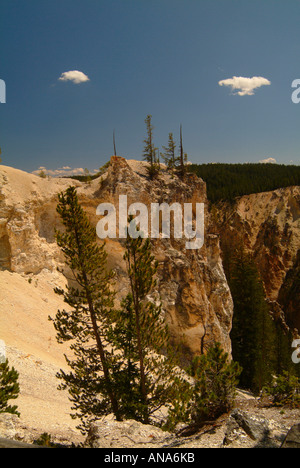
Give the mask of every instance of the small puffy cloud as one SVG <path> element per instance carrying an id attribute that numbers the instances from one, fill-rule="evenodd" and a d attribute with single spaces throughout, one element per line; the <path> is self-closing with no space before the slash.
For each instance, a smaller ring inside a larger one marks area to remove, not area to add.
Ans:
<path id="1" fill-rule="evenodd" d="M 259 161 L 260 163 L 265 164 L 277 164 L 277 162 L 275 158 L 269 157 L 271 158 L 264 159 Z"/>
<path id="2" fill-rule="evenodd" d="M 76 175 L 81 175 L 85 172 L 83 168 L 76 168 L 72 169 L 72 168 L 68 166 L 64 166 L 64 167 L 52 170 L 47 169 L 44 167 L 39 167 L 39 169 L 32 172 L 32 173 L 36 175 L 40 175 L 41 172 L 44 172 L 46 176 L 59 177 L 66 177 Z"/>
<path id="3" fill-rule="evenodd" d="M 268 79 L 259 76 L 255 76 L 251 78 L 234 76 L 228 79 L 219 81 L 219 86 L 226 86 L 231 87 L 232 91 L 239 90 L 235 94 L 241 96 L 250 95 L 248 96 L 254 95 L 254 90 L 255 90 L 263 86 L 269 85 L 272 83 Z"/>
<path id="4" fill-rule="evenodd" d="M 80 71 L 76 70 L 73 70 L 69 71 L 62 73 L 59 79 L 59 81 L 71 81 L 75 84 L 79 84 L 84 82 L 89 81 L 89 77 L 87 75 Z"/>

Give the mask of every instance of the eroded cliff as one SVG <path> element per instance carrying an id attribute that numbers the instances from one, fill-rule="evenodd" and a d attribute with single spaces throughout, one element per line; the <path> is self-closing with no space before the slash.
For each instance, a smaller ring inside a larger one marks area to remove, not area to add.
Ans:
<path id="1" fill-rule="evenodd" d="M 295 186 L 272 191 L 244 196 L 238 199 L 234 205 L 221 204 L 214 211 L 215 230 L 221 235 L 222 245 L 226 248 L 241 245 L 253 256 L 264 285 L 271 312 L 282 313 L 292 329 L 296 327 L 300 331 L 300 320 L 299 291 L 299 266 L 300 244 L 300 186 Z"/>
<path id="2" fill-rule="evenodd" d="M 57 194 L 73 184 L 77 187 L 79 200 L 95 227 L 100 218 L 96 214 L 96 207 L 103 202 L 112 203 L 118 211 L 120 195 L 127 195 L 128 203 L 142 202 L 150 209 L 150 203 L 204 203 L 206 207 L 205 228 L 209 226 L 209 217 L 207 210 L 206 185 L 202 180 L 191 174 L 184 183 L 177 177 L 171 177 L 163 168 L 158 179 L 151 182 L 147 176 L 145 163 L 113 157 L 107 171 L 99 178 L 87 183 L 83 183 L 68 179 L 45 179 L 0 165 L 0 264 L 2 271 L 7 271 L 27 277 L 34 281 L 38 276 L 46 272 L 57 275 L 57 267 L 63 267 L 64 260 L 55 242 L 54 229 L 60 227 L 60 221 L 56 212 Z M 222 266 L 218 236 L 210 234 L 206 229 L 204 245 L 201 249 L 189 250 L 185 246 L 186 239 L 152 239 L 153 252 L 159 263 L 157 290 L 153 294 L 153 300 L 161 300 L 165 319 L 169 326 L 173 341 L 182 343 L 185 351 L 186 359 L 201 352 L 214 342 L 219 340 L 226 351 L 231 352 L 230 334 L 233 309 L 231 296 Z M 108 254 L 108 266 L 116 271 L 116 285 L 119 299 L 126 294 L 128 287 L 126 268 L 123 258 L 124 248 L 124 241 L 118 238 L 105 240 Z M 5 297 L 5 288 L 1 288 L 1 295 Z M 14 326 L 12 316 L 9 328 Z M 26 304 L 26 294 L 24 294 L 24 304 Z"/>

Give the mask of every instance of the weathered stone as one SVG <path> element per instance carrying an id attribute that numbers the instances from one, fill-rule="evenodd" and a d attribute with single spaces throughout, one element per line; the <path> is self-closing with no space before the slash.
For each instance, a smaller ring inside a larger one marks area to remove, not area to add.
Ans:
<path id="1" fill-rule="evenodd" d="M 146 425 L 134 420 L 126 420 L 121 422 L 117 421 L 110 416 L 92 424 L 87 438 L 85 444 L 86 447 L 95 448 L 139 448 L 148 446 L 161 446 L 169 440 L 170 440 L 171 435 L 152 425 Z"/>
<path id="2" fill-rule="evenodd" d="M 18 431 L 19 419 L 17 415 L 15 415 L 7 413 L 0 413 L 0 436 L 1 438 L 12 439 L 16 438 Z"/>
<path id="3" fill-rule="evenodd" d="M 17 441 L 8 439 L 0 438 L 0 448 L 9 448 L 7 449 L 16 448 L 22 448 L 20 449 L 27 448 L 45 448 L 47 447 L 40 446 L 33 444 L 29 444 L 22 442 Z"/>
<path id="4" fill-rule="evenodd" d="M 239 427 L 241 427 L 249 437 L 253 440 L 261 440 L 268 433 L 269 429 L 267 421 L 263 418 L 261 418 L 250 416 L 245 413 L 238 410 L 234 410 L 230 416 L 235 420 Z"/>
<path id="5" fill-rule="evenodd" d="M 229 445 L 236 443 L 243 445 L 243 443 L 248 443 L 247 440 L 253 441 L 252 446 L 254 447 L 269 448 L 279 448 L 286 433 L 286 428 L 272 420 L 268 420 L 262 417 L 236 409 L 231 412 L 231 413 L 226 425 L 225 435 L 223 443 L 225 445 Z"/>
<path id="6" fill-rule="evenodd" d="M 297 425 L 292 426 L 288 433 L 287 434 L 282 444 L 281 448 L 300 448 L 300 424 L 295 424 Z"/>

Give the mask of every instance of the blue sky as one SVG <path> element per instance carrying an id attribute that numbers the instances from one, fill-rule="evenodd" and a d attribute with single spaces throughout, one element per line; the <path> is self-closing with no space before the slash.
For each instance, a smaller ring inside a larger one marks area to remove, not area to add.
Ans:
<path id="1" fill-rule="evenodd" d="M 147 114 L 152 114 L 155 145 L 160 148 L 167 143 L 169 131 L 178 142 L 180 124 L 182 124 L 184 148 L 191 162 L 199 163 L 220 162 L 258 162 L 272 157 L 281 164 L 300 164 L 300 104 L 294 104 L 291 99 L 293 80 L 300 78 L 300 0 L 267 0 L 0 0 L 0 78 L 6 82 L 6 104 L 0 104 L 0 142 L 3 164 L 31 172 L 43 167 L 53 171 L 64 167 L 97 169 L 109 159 L 113 152 L 112 136 L 115 128 L 118 155 L 131 159 L 142 159 L 143 143 L 146 133 L 144 120 Z M 236 77 L 251 78 L 255 76 L 270 82 L 246 92 L 218 83 Z M 87 76 L 88 80 L 77 84 L 70 80 L 59 80 L 63 73 L 78 70 Z"/>

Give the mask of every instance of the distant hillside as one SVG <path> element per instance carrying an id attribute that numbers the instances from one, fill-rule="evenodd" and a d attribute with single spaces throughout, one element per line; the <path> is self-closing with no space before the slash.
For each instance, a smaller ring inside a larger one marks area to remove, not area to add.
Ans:
<path id="1" fill-rule="evenodd" d="M 208 199 L 213 203 L 223 200 L 233 201 L 236 197 L 256 193 L 271 191 L 279 188 L 300 185 L 300 166 L 271 164 L 228 164 L 219 163 L 215 164 L 193 164 L 189 166 L 189 171 L 194 172 L 206 182 Z"/>

